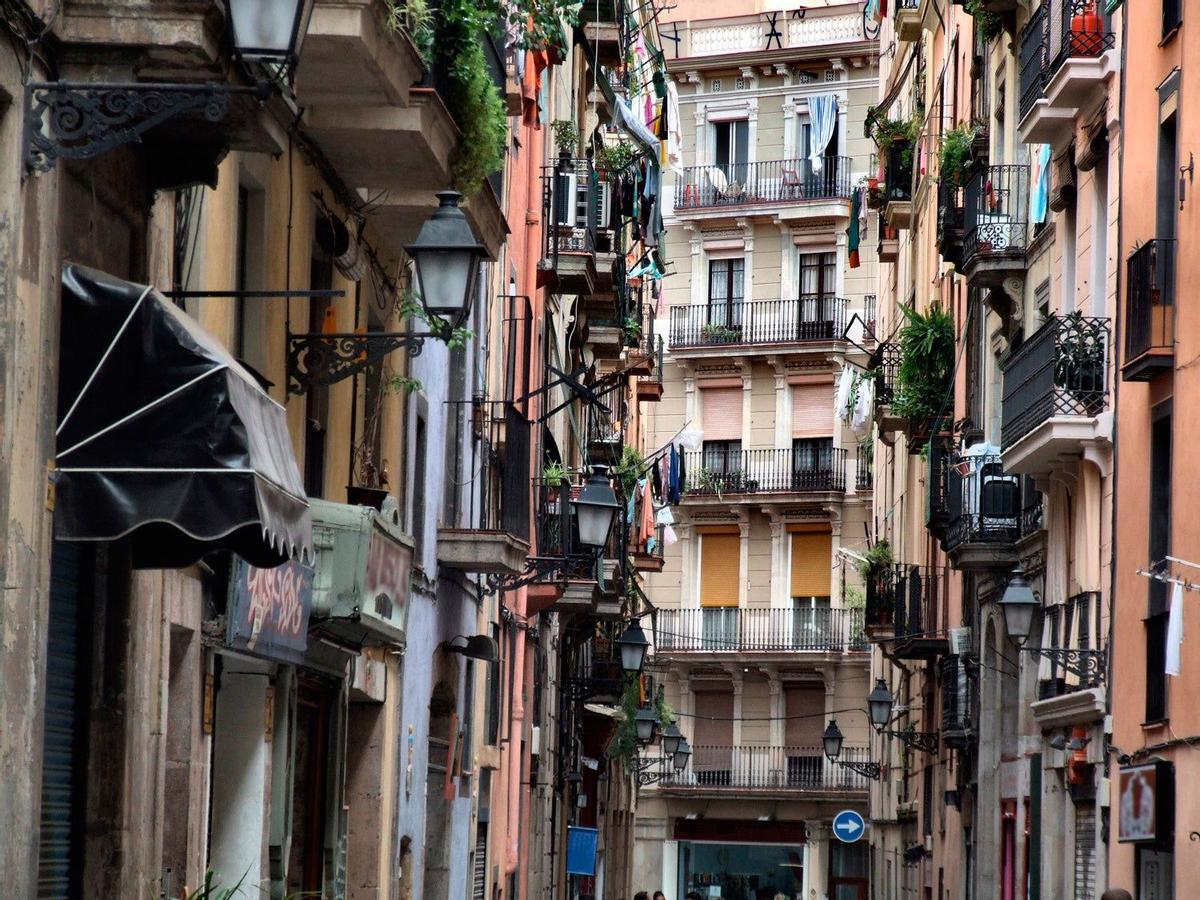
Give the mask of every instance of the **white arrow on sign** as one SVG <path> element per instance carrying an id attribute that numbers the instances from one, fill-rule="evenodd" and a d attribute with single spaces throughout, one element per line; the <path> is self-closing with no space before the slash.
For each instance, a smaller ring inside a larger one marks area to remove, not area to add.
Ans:
<path id="1" fill-rule="evenodd" d="M 849 820 L 838 824 L 837 829 L 841 832 L 851 836 L 857 833 L 860 829 L 860 825 L 857 821 Z"/>

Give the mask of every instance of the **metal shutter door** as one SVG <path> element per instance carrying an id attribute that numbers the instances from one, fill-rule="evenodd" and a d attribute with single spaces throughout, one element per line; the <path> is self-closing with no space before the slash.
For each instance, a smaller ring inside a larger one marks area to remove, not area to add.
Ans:
<path id="1" fill-rule="evenodd" d="M 740 561 L 740 534 L 702 534 L 701 547 L 701 589 L 700 598 L 701 606 L 737 606 L 739 599 Z"/>
<path id="2" fill-rule="evenodd" d="M 831 535 L 827 533 L 793 533 L 792 537 L 791 556 L 791 597 L 830 597 L 831 571 Z"/>
<path id="3" fill-rule="evenodd" d="M 81 758 L 84 751 L 80 690 L 84 681 L 80 668 L 80 607 L 81 581 L 80 548 L 76 545 L 58 541 L 53 544 L 51 589 L 47 649 L 47 673 L 38 873 L 38 900 L 58 900 L 78 896 L 77 879 L 81 865 L 77 850 L 80 833 L 83 786 L 80 782 Z"/>
<path id="4" fill-rule="evenodd" d="M 486 900 L 487 841 L 488 833 L 488 825 L 480 822 L 477 826 L 477 838 L 474 855 L 473 866 L 473 873 L 472 900 Z"/>
<path id="5" fill-rule="evenodd" d="M 706 388 L 702 390 L 703 406 L 703 434 L 705 440 L 737 440 L 742 438 L 742 388 Z"/>
<path id="6" fill-rule="evenodd" d="M 797 438 L 828 437 L 833 434 L 833 411 L 834 402 L 833 389 L 830 383 L 798 384 L 791 386 L 792 402 L 792 436 Z"/>
<path id="7" fill-rule="evenodd" d="M 1075 807 L 1074 899 L 1075 900 L 1093 900 L 1095 895 L 1096 867 L 1095 847 L 1096 833 L 1095 806 L 1088 804 L 1082 804 Z"/>

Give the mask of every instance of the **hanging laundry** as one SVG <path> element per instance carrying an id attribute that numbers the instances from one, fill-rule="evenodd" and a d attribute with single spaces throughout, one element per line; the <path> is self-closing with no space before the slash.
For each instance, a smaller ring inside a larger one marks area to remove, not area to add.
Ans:
<path id="1" fill-rule="evenodd" d="M 666 86 L 667 92 L 666 102 L 668 127 L 666 149 L 666 164 L 677 176 L 683 177 L 682 155 L 682 134 L 679 107 L 679 95 L 675 81 L 669 81 Z"/>
<path id="2" fill-rule="evenodd" d="M 670 546 L 677 543 L 678 539 L 675 531 L 671 526 L 667 526 L 664 528 L 663 541 L 664 546 Z"/>
<path id="3" fill-rule="evenodd" d="M 848 267 L 854 269 L 860 266 L 859 246 L 860 242 L 860 225 L 859 214 L 861 207 L 861 195 L 859 189 L 852 192 L 850 217 L 848 229 Z"/>
<path id="4" fill-rule="evenodd" d="M 656 524 L 652 498 L 648 480 L 642 479 L 641 484 L 641 506 L 638 531 L 639 544 L 646 545 L 648 541 L 654 537 Z"/>
<path id="5" fill-rule="evenodd" d="M 860 437 L 864 435 L 869 431 L 873 414 L 874 400 L 874 379 L 869 376 L 864 376 L 858 380 L 857 400 L 851 424 L 852 430 Z"/>
<path id="6" fill-rule="evenodd" d="M 672 508 L 669 506 L 662 506 L 658 511 L 656 515 L 656 523 L 662 525 L 673 525 L 675 521 Z"/>
<path id="7" fill-rule="evenodd" d="M 1042 144 L 1035 147 L 1032 154 L 1032 189 L 1030 193 L 1030 221 L 1036 224 L 1045 223 L 1048 212 L 1048 203 L 1050 184 L 1051 147 L 1047 144 Z"/>
<path id="8" fill-rule="evenodd" d="M 835 407 L 838 418 L 845 423 L 849 423 L 853 411 L 850 404 L 855 375 L 849 365 L 843 367 L 838 384 Z"/>

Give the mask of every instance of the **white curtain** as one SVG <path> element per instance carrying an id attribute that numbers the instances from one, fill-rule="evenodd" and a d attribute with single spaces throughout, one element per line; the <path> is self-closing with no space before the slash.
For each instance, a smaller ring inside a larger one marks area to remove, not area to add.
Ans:
<path id="1" fill-rule="evenodd" d="M 820 173 L 822 168 L 822 158 L 834 131 L 837 119 L 837 97 L 831 94 L 822 94 L 808 98 L 809 116 L 811 124 L 811 143 L 809 151 L 809 159 L 814 173 Z"/>

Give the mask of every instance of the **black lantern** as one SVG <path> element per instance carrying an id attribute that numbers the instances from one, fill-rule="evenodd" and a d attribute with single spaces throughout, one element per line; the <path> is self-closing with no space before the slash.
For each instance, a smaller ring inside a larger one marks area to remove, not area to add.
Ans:
<path id="1" fill-rule="evenodd" d="M 894 703 L 894 698 L 884 679 L 878 677 L 874 688 L 868 696 L 867 700 L 870 720 L 874 727 L 881 730 L 889 724 Z"/>
<path id="2" fill-rule="evenodd" d="M 283 65 L 289 73 L 295 67 L 313 10 L 314 0 L 228 0 L 230 26 L 235 53 L 244 60 L 252 62 L 269 62 Z"/>
<path id="3" fill-rule="evenodd" d="M 607 473 L 600 467 L 596 467 L 589 476 L 578 497 L 573 500 L 580 543 L 594 549 L 603 548 L 607 543 L 616 515 L 620 508 Z"/>
<path id="4" fill-rule="evenodd" d="M 836 759 L 840 755 L 844 738 L 835 720 L 831 719 L 828 724 L 823 734 L 822 740 L 825 754 L 831 761 Z"/>
<path id="5" fill-rule="evenodd" d="M 454 327 L 460 326 L 469 316 L 480 265 L 484 259 L 490 258 L 486 247 L 479 242 L 459 205 L 462 196 L 456 191 L 437 191 L 440 206 L 422 226 L 415 240 L 405 248 L 416 269 L 419 300 L 430 318 L 444 320 Z"/>
<path id="6" fill-rule="evenodd" d="M 658 719 L 654 710 L 650 707 L 642 707 L 637 710 L 635 718 L 636 739 L 644 745 L 650 744 L 654 739 L 658 726 Z"/>
<path id="7" fill-rule="evenodd" d="M 1023 645 L 1030 635 L 1034 613 L 1040 605 L 1032 589 L 1019 572 L 1014 572 L 1008 583 L 998 604 L 1003 611 L 1007 634 L 1018 646 Z"/>
<path id="8" fill-rule="evenodd" d="M 689 744 L 686 739 L 681 739 L 673 755 L 673 766 L 676 771 L 681 771 L 686 768 L 687 764 L 692 752 Z"/>
<path id="9" fill-rule="evenodd" d="M 662 739 L 663 752 L 665 756 L 673 757 L 680 744 L 683 739 L 683 736 L 677 724 L 674 721 L 667 726 L 663 732 Z"/>
<path id="10" fill-rule="evenodd" d="M 649 644 L 648 640 L 639 622 L 635 620 L 631 622 L 615 643 L 620 648 L 622 669 L 628 675 L 635 675 L 641 671 Z"/>

